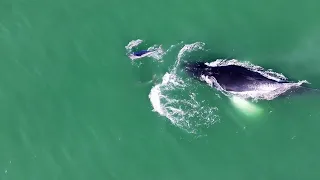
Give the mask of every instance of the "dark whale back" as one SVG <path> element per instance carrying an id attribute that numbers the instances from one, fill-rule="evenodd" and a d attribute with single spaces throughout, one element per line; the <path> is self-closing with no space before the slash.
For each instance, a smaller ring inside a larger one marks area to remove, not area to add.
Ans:
<path id="1" fill-rule="evenodd" d="M 217 81 L 221 87 L 228 91 L 235 91 L 239 92 L 244 91 L 253 90 L 254 86 L 265 84 L 274 84 L 279 82 L 268 78 L 257 72 L 248 69 L 244 67 L 235 65 L 219 66 L 214 67 L 208 66 L 202 62 L 197 62 L 186 65 L 186 69 L 188 73 L 197 78 L 199 78 L 203 75 L 209 77 L 214 77 Z"/>
<path id="2" fill-rule="evenodd" d="M 258 72 L 253 71 L 247 68 L 241 66 L 233 65 L 220 66 L 212 67 L 207 65 L 203 62 L 191 62 L 183 63 L 184 69 L 188 74 L 198 80 L 203 82 L 202 76 L 205 76 L 210 79 L 214 78 L 223 89 L 230 92 L 230 91 L 237 92 L 256 91 L 254 92 L 260 91 L 258 97 L 262 94 L 266 94 L 270 93 L 266 99 L 274 97 L 289 97 L 293 94 L 302 94 L 307 93 L 320 95 L 320 89 L 303 86 L 299 83 L 295 83 L 291 80 L 281 80 L 277 81 L 269 78 L 263 75 Z M 248 96 L 251 97 L 256 98 L 257 94 L 253 93 L 252 94 L 248 93 Z M 274 94 L 280 92 L 282 94 Z M 286 89 L 289 87 L 291 89 Z M 281 92 L 283 90 L 286 92 Z"/>

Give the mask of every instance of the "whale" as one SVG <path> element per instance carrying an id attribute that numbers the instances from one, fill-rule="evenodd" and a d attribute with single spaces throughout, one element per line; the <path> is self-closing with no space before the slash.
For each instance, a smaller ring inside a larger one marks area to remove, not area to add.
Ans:
<path id="1" fill-rule="evenodd" d="M 183 62 L 183 67 L 187 74 L 192 77 L 202 82 L 209 84 L 210 86 L 228 94 L 242 96 L 240 97 L 247 98 L 260 99 L 271 100 L 279 96 L 286 97 L 292 93 L 302 93 L 310 91 L 315 91 L 319 92 L 319 89 L 310 88 L 302 85 L 307 83 L 307 81 L 300 81 L 296 82 L 285 78 L 280 78 L 269 76 L 263 73 L 263 71 L 256 71 L 247 67 L 234 64 L 211 66 L 207 63 L 203 62 Z"/>

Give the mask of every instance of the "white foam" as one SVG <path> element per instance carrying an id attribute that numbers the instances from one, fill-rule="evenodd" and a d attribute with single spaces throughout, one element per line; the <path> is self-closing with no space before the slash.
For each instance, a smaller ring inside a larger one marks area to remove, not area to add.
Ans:
<path id="1" fill-rule="evenodd" d="M 146 49 L 151 52 L 149 52 L 140 56 L 136 56 L 132 54 L 132 50 L 135 46 L 136 47 L 142 43 L 143 43 L 143 40 L 139 39 L 137 39 L 129 42 L 128 45 L 125 46 L 125 48 L 127 52 L 128 57 L 133 61 L 139 59 L 141 59 L 145 57 L 150 57 L 155 60 L 161 60 L 165 54 L 171 50 L 174 46 L 172 46 L 168 49 L 165 51 L 162 47 L 162 45 L 154 45 Z"/>
<path id="2" fill-rule="evenodd" d="M 128 43 L 129 44 L 125 46 L 126 50 L 130 52 L 131 52 L 132 48 L 137 46 L 143 42 L 143 40 L 139 39 L 135 39 L 137 40 L 133 40 Z"/>
<path id="3" fill-rule="evenodd" d="M 203 48 L 204 44 L 205 43 L 197 42 L 196 43 L 184 45 L 184 46 L 179 52 L 176 60 L 170 72 L 168 72 L 162 77 L 162 82 L 156 85 L 152 88 L 150 93 L 149 98 L 153 107 L 153 111 L 159 113 L 159 115 L 164 116 L 171 121 L 171 123 L 191 133 L 196 133 L 199 126 L 207 126 L 215 122 L 218 118 L 215 114 L 217 108 L 206 105 L 204 101 L 197 100 L 197 96 L 194 92 L 194 87 L 189 83 L 185 82 L 182 78 L 177 75 L 177 69 L 183 57 L 189 52 Z M 189 97 L 184 97 L 183 94 L 188 94 L 189 92 Z"/>

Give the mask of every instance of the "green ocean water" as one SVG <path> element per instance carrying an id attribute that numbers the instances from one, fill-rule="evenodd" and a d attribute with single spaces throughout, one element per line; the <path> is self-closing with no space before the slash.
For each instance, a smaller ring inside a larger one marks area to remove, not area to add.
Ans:
<path id="1" fill-rule="evenodd" d="M 320 123 L 320 96 L 308 95 L 270 101 L 260 101 L 256 104 L 263 110 L 261 114 L 254 116 L 245 115 L 234 107 L 229 99 L 220 93 L 195 81 L 188 82 L 190 86 L 197 87 L 199 97 L 208 101 L 205 108 L 216 108 L 207 118 L 215 122 L 208 125 L 196 115 L 191 128 L 198 133 L 190 133 L 174 124 L 167 118 L 154 111 L 149 98 L 150 91 L 161 79 L 163 75 L 171 70 L 183 45 L 198 42 L 205 43 L 211 54 L 219 54 L 272 69 L 299 80 L 308 80 L 313 87 L 320 87 L 320 20 L 320 2 L 311 0 L 301 1 L 256 1 L 250 0 L 202 1 L 99 1 L 75 1 L 71 0 L 45 1 L 0 0 L 0 117 L 1 121 L 0 140 L 0 180 L 49 180 L 53 179 L 70 180 L 90 179 L 125 180 L 186 180 L 202 179 L 225 180 L 320 180 L 320 144 L 318 140 Z M 148 45 L 161 44 L 166 49 L 175 45 L 163 58 L 161 62 L 148 58 L 141 59 L 139 66 L 127 57 L 125 47 L 131 40 L 143 39 Z M 173 97 L 182 99 L 188 95 L 182 91 Z M 208 54 L 198 53 L 192 57 L 208 58 Z M 157 82 L 147 83 L 155 77 L 159 78 Z"/>

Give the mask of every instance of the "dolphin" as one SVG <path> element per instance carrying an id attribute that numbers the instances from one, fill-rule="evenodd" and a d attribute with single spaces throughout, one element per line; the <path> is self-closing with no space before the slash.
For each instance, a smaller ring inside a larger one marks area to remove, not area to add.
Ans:
<path id="1" fill-rule="evenodd" d="M 147 50 L 146 50 L 142 50 L 137 52 L 132 53 L 132 55 L 137 56 L 142 56 L 146 54 L 152 52 Z"/>
<path id="2" fill-rule="evenodd" d="M 273 78 L 269 77 L 258 71 L 255 71 L 245 67 L 236 65 L 210 66 L 204 62 L 193 62 L 189 63 L 183 63 L 184 68 L 188 75 L 201 81 L 209 83 L 213 87 L 228 93 L 231 94 L 243 96 L 244 98 L 265 99 L 270 100 L 281 95 L 285 96 L 286 95 L 291 92 L 296 92 L 301 93 L 307 91 L 319 91 L 319 89 L 314 89 L 306 87 L 300 86 L 305 82 L 295 82 L 285 79 Z"/>
<path id="3" fill-rule="evenodd" d="M 141 51 L 134 52 L 129 55 L 129 57 L 133 60 L 145 57 L 153 53 L 155 51 L 153 50 L 154 51 L 144 50 L 139 50 Z"/>

